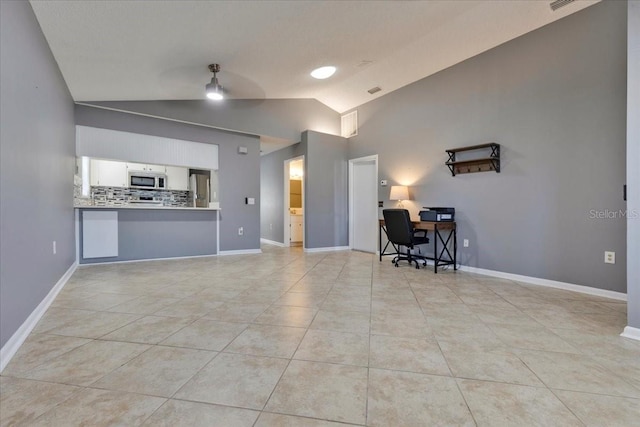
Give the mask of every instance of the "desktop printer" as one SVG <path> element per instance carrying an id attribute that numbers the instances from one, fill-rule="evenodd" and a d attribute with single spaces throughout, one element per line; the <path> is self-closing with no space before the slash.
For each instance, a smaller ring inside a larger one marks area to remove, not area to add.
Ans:
<path id="1" fill-rule="evenodd" d="M 420 220 L 423 221 L 448 222 L 455 221 L 455 208 L 445 207 L 422 207 L 426 210 L 419 211 Z"/>

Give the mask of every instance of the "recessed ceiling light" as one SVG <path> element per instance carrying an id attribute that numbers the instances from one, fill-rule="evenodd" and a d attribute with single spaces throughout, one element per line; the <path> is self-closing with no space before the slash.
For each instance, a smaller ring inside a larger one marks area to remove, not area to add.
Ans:
<path id="1" fill-rule="evenodd" d="M 336 67 L 332 66 L 324 66 L 313 70 L 310 74 L 313 77 L 317 79 L 325 79 L 330 77 L 335 73 L 336 69 Z"/>

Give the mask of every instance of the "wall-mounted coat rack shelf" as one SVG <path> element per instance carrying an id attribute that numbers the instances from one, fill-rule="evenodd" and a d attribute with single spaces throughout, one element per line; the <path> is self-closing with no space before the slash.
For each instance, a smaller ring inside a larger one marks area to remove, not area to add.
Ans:
<path id="1" fill-rule="evenodd" d="M 459 174 L 491 171 L 493 170 L 500 174 L 500 145 L 494 142 L 472 146 L 462 147 L 445 150 L 449 156 L 449 160 L 445 163 L 449 168 L 453 176 Z M 487 157 L 480 157 L 472 159 L 462 160 L 456 160 L 456 154 L 469 151 L 478 151 L 489 152 Z"/>

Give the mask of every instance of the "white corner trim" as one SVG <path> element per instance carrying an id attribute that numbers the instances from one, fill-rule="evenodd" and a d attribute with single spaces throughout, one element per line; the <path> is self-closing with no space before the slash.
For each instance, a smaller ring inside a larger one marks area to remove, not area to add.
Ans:
<path id="1" fill-rule="evenodd" d="M 640 328 L 630 327 L 632 326 L 626 326 L 624 330 L 620 336 L 627 338 L 636 340 L 640 341 Z"/>
<path id="2" fill-rule="evenodd" d="M 614 291 L 595 288 L 563 282 L 533 277 L 515 274 L 484 269 L 461 265 L 459 270 L 500 278 L 522 282 L 530 284 L 577 292 L 597 296 L 619 300 L 623 301 L 627 301 L 627 294 Z"/>
<path id="3" fill-rule="evenodd" d="M 261 238 L 260 241 L 262 243 L 275 246 L 282 247 L 287 247 L 284 243 Z"/>
<path id="4" fill-rule="evenodd" d="M 0 350 L 0 371 L 1 373 L 16 353 L 52 303 L 58 294 L 76 270 L 78 266 L 77 262 L 74 262 L 53 287 L 43 300 L 39 304 Z"/>
<path id="5" fill-rule="evenodd" d="M 319 252 L 341 251 L 350 250 L 350 246 L 338 246 L 334 247 L 330 247 L 310 248 L 304 248 L 304 252 L 310 253 Z"/>
<path id="6" fill-rule="evenodd" d="M 256 254 L 260 254 L 262 253 L 261 249 L 245 249 L 241 250 L 233 250 L 219 251 L 218 255 L 221 256 L 235 255 Z"/>

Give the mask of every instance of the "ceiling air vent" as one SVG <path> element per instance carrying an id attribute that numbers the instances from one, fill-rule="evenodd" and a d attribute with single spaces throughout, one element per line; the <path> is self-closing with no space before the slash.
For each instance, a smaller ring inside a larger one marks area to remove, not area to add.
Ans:
<path id="1" fill-rule="evenodd" d="M 571 3 L 575 1 L 576 0 L 556 0 L 550 3 L 550 5 L 551 9 L 554 11 Z"/>
<path id="2" fill-rule="evenodd" d="M 372 88 L 368 90 L 368 93 L 372 94 L 372 95 L 382 90 L 380 89 L 382 88 L 375 86 L 377 87 Z"/>
<path id="3" fill-rule="evenodd" d="M 358 125 L 357 110 L 354 110 L 353 112 L 346 114 L 341 117 L 341 136 L 347 138 L 353 137 L 358 135 Z"/>

